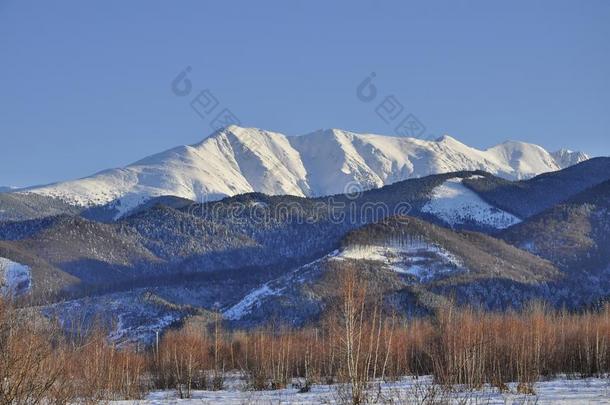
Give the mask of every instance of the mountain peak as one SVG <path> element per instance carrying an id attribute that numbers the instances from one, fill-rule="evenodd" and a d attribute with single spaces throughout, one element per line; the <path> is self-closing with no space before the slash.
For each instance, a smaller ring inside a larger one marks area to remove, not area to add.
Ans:
<path id="1" fill-rule="evenodd" d="M 221 136 L 230 133 L 234 134 L 238 134 L 247 132 L 251 132 L 262 131 L 258 128 L 244 127 L 233 124 L 226 126 L 221 128 L 217 130 L 204 139 L 213 138 Z"/>
<path id="2" fill-rule="evenodd" d="M 254 129 L 240 126 L 235 124 L 231 124 L 223 128 L 224 131 L 233 131 L 249 129 Z"/>
<path id="3" fill-rule="evenodd" d="M 435 139 L 435 142 L 440 143 L 451 143 L 464 144 L 461 142 L 455 138 L 447 134 L 444 135 L 439 137 Z"/>
<path id="4" fill-rule="evenodd" d="M 588 155 L 582 152 L 573 151 L 568 149 L 563 149 L 563 148 L 555 152 L 551 153 L 551 155 L 562 169 L 582 162 L 591 158 Z"/>
<path id="5" fill-rule="evenodd" d="M 341 129 L 335 128 L 321 128 L 314 131 L 313 131 L 301 136 L 305 136 L 312 135 L 316 134 L 320 136 L 337 136 L 337 133 L 338 134 L 349 132 Z"/>
<path id="6" fill-rule="evenodd" d="M 499 145 L 514 146 L 532 145 L 537 147 L 539 146 L 531 143 L 528 143 L 521 141 L 510 139 L 504 141 Z"/>

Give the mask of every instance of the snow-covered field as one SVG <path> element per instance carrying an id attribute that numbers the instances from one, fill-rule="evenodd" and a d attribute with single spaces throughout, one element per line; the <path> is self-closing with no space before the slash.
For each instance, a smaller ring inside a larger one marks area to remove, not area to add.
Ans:
<path id="1" fill-rule="evenodd" d="M 368 394 L 371 403 L 386 404 L 440 404 L 450 403 L 487 404 L 610 404 L 610 379 L 591 378 L 574 380 L 563 378 L 536 383 L 534 395 L 516 394 L 516 384 L 509 384 L 510 392 L 501 393 L 496 389 L 486 388 L 479 391 L 473 391 L 462 389 L 455 389 L 449 392 L 431 383 L 431 377 L 423 377 L 418 379 L 408 378 L 396 382 L 373 384 Z M 191 399 L 179 399 L 174 391 L 159 391 L 150 393 L 146 399 L 141 401 L 121 401 L 117 404 L 138 404 L 147 405 L 173 403 L 172 404 L 335 404 L 349 403 L 341 386 L 314 385 L 308 393 L 299 393 L 297 388 L 290 388 L 272 391 L 250 391 L 246 389 L 243 385 L 235 384 L 223 391 L 194 391 Z"/>

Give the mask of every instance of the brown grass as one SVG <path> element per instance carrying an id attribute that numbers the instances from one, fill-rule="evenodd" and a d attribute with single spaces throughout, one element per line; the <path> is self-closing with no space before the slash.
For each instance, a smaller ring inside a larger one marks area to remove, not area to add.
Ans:
<path id="1" fill-rule="evenodd" d="M 148 388 L 144 381 L 147 371 L 147 355 L 130 350 L 119 350 L 108 343 L 104 333 L 96 330 L 77 342 L 67 340 L 58 326 L 44 319 L 35 316 L 34 312 L 15 308 L 9 304 L 0 300 L 0 404 L 30 404 L 49 403 L 62 404 L 74 402 L 95 403 L 105 400 L 141 398 Z"/>
<path id="2" fill-rule="evenodd" d="M 276 389 L 286 387 L 296 378 L 300 378 L 302 391 L 307 391 L 313 383 L 345 383 L 344 401 L 356 404 L 369 401 L 370 382 L 377 379 L 390 380 L 406 375 L 432 374 L 438 383 L 447 387 L 460 383 L 476 390 L 487 383 L 505 391 L 508 382 L 517 382 L 519 392 L 532 393 L 537 379 L 566 373 L 576 376 L 599 376 L 610 372 L 610 304 L 600 310 L 575 313 L 552 310 L 541 304 L 533 304 L 522 312 L 492 313 L 466 308 L 447 306 L 431 318 L 405 319 L 384 310 L 383 299 L 367 292 L 367 285 L 351 271 L 341 276 L 341 291 L 324 318 L 314 326 L 297 329 L 271 327 L 248 331 L 227 331 L 222 329 L 221 319 L 217 316 L 207 325 L 190 324 L 179 330 L 167 331 L 157 345 L 143 352 L 130 348 L 118 349 L 108 342 L 103 331 L 97 329 L 82 334 L 77 341 L 67 339 L 54 324 L 0 302 L 0 403 L 83 402 L 141 398 L 150 388 L 175 389 L 183 397 L 189 397 L 193 389 L 222 389 L 226 370 L 240 370 L 247 376 L 252 389 Z"/>

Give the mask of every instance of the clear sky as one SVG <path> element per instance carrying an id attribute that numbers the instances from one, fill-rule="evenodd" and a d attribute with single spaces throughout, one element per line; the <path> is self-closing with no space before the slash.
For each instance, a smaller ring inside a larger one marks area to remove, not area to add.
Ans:
<path id="1" fill-rule="evenodd" d="M 508 139 L 531 141 L 552 150 L 565 147 L 599 155 L 610 155 L 610 1 L 367 1 L 189 1 L 54 1 L 0 0 L 0 185 L 24 186 L 86 176 L 106 168 L 121 166 L 173 146 L 198 142 L 211 133 L 210 118 L 203 119 L 190 108 L 188 97 L 178 97 L 170 90 L 173 79 L 188 65 L 193 94 L 208 88 L 223 108 L 229 108 L 243 124 L 295 135 L 332 127 L 356 131 L 391 134 L 394 129 L 375 114 L 375 103 L 390 94 L 421 121 L 430 137 L 449 134 L 470 145 L 483 149 Z M 373 71 L 379 98 L 369 104 L 356 98 L 356 87 Z"/>

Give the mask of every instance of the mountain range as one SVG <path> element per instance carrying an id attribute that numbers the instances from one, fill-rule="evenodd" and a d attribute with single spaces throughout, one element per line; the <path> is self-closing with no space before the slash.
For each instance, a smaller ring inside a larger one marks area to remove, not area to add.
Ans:
<path id="1" fill-rule="evenodd" d="M 390 308 L 413 317 L 429 313 L 448 301 L 496 310 L 519 309 L 532 300 L 543 300 L 556 307 L 580 309 L 610 297 L 610 157 L 590 158 L 574 152 L 549 153 L 534 145 L 511 142 L 480 152 L 447 137 L 433 141 L 354 134 L 335 130 L 294 137 L 232 126 L 211 136 L 201 144 L 165 152 L 122 169 L 111 170 L 82 180 L 0 194 L 0 292 L 57 319 L 67 328 L 104 320 L 112 330 L 111 337 L 118 342 L 151 342 L 156 332 L 213 309 L 223 313 L 227 327 L 256 327 L 272 321 L 296 326 L 316 321 L 336 295 L 337 269 L 356 268 Z M 214 180 L 206 189 L 193 178 Z M 227 190 L 239 178 L 244 189 Z M 114 182 L 122 175 L 136 182 Z M 200 202 L 198 192 L 212 192 Z M 282 167 L 273 167 L 275 157 Z"/>
<path id="2" fill-rule="evenodd" d="M 291 136 L 259 129 L 230 126 L 212 134 L 201 142 L 190 146 L 180 146 L 142 159 L 123 168 L 106 170 L 86 178 L 26 189 L 31 193 L 53 198 L 77 206 L 86 207 L 107 205 L 115 217 L 121 216 L 153 197 L 169 195 L 202 202 L 250 192 L 259 192 L 271 195 L 292 195 L 306 197 L 314 197 L 344 193 L 354 189 L 368 190 L 411 178 L 449 172 L 481 170 L 509 180 L 524 179 L 546 172 L 556 171 L 589 159 L 586 154 L 566 150 L 550 153 L 541 147 L 521 142 L 509 141 L 483 151 L 468 146 L 447 135 L 434 141 L 402 137 L 355 133 L 337 129 L 322 130 L 300 136 Z"/>

